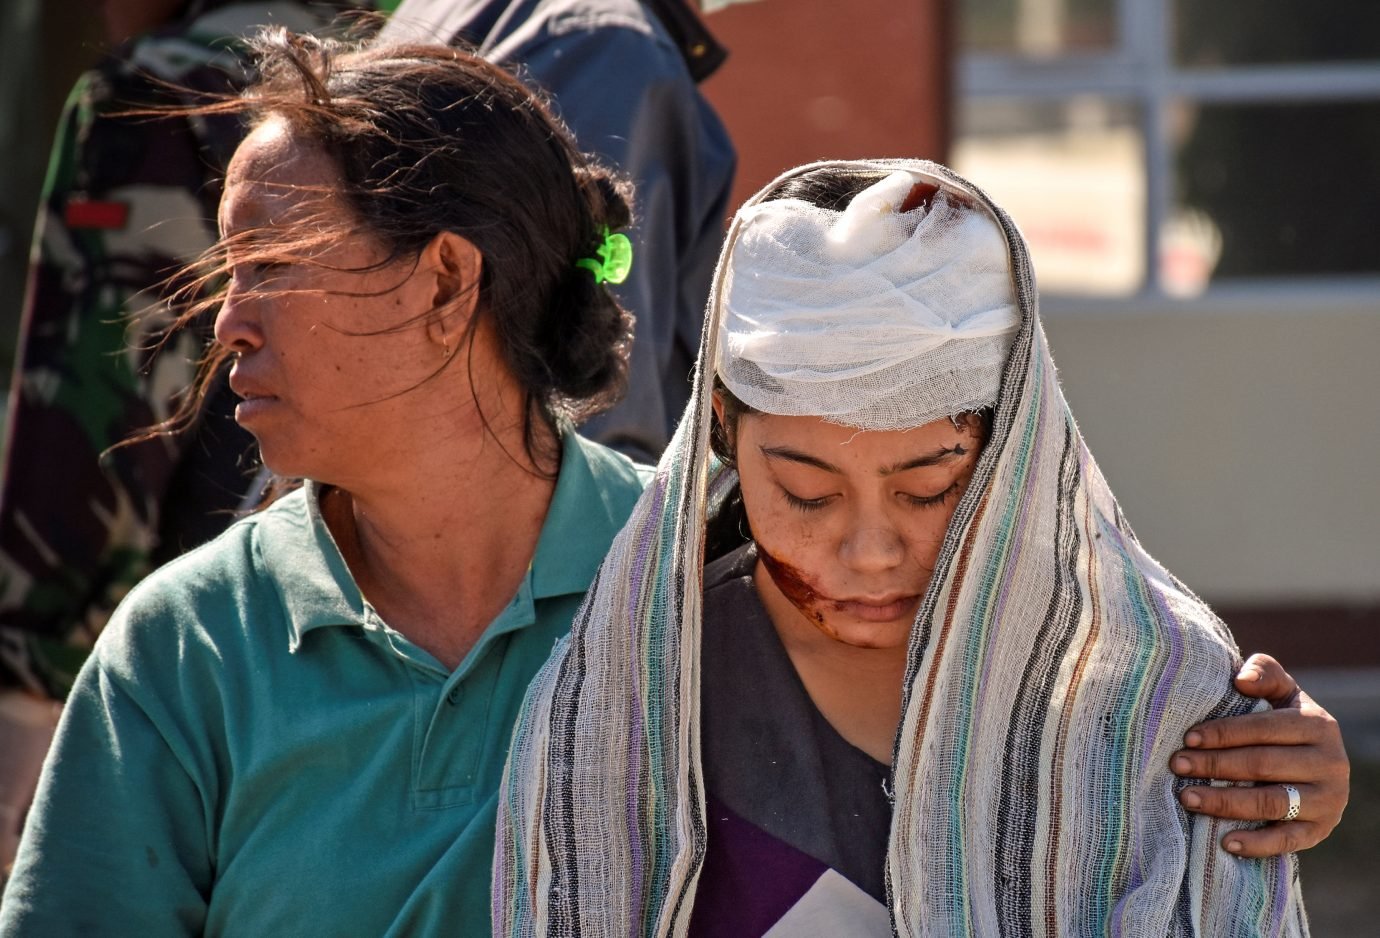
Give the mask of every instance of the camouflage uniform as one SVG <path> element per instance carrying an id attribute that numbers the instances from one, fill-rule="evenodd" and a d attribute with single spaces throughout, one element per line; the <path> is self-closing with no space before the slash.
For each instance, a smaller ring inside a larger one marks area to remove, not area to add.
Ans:
<path id="1" fill-rule="evenodd" d="M 18 686 L 61 700 L 99 629 L 124 593 L 156 564 L 219 533 L 243 498 L 253 468 L 252 440 L 232 422 L 229 390 L 215 395 L 192 433 L 143 443 L 100 456 L 108 447 L 168 416 L 190 381 L 209 333 L 209 320 L 154 353 L 148 349 L 170 314 L 159 295 L 166 277 L 213 243 L 221 174 L 243 132 L 237 117 L 120 117 L 120 112 L 148 105 L 205 103 L 196 92 L 232 92 L 246 78 L 239 38 L 261 23 L 278 23 L 301 32 L 321 28 L 331 10 L 305 3 L 192 0 L 181 20 L 120 46 L 78 81 L 66 106 L 46 179 L 36 233 L 9 407 L 4 475 L 0 488 L 0 688 Z"/>

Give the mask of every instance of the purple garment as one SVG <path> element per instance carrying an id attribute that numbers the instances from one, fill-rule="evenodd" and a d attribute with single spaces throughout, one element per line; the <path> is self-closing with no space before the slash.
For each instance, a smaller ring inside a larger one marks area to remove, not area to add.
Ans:
<path id="1" fill-rule="evenodd" d="M 794 911 L 817 919 L 820 907 L 845 902 L 850 917 L 860 909 L 872 921 L 886 921 L 884 867 L 891 812 L 885 791 L 890 769 L 845 741 L 814 706 L 751 583 L 756 554 L 749 545 L 708 566 L 705 575 L 702 750 L 707 794 L 707 847 L 689 933 L 694 938 L 759 938 Z"/>

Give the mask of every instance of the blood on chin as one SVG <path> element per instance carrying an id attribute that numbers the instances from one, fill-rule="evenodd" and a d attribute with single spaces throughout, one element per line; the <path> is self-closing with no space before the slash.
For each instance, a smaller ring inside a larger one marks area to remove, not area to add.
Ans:
<path id="1" fill-rule="evenodd" d="M 774 584 L 793 606 L 823 634 L 832 640 L 858 648 L 883 649 L 907 642 L 915 609 L 894 622 L 870 623 L 849 615 L 838 608 L 842 604 L 823 596 L 808 581 L 802 571 L 768 552 L 758 542 L 757 553 Z M 903 622 L 903 635 L 893 635 L 896 622 Z"/>

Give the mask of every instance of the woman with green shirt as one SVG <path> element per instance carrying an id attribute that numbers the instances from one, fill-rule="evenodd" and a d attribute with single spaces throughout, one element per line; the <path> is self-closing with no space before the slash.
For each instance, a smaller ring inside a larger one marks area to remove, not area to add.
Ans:
<path id="1" fill-rule="evenodd" d="M 631 321 L 608 288 L 627 270 L 620 230 L 631 223 L 626 193 L 616 178 L 581 154 L 543 104 L 508 74 L 456 49 L 393 45 L 354 52 L 276 30 L 259 40 L 262 79 L 244 98 L 211 107 L 248 114 L 255 126 L 231 163 L 220 213 L 222 238 L 205 275 L 226 277 L 225 292 L 186 317 L 217 307 L 215 368 L 229 366 L 239 422 L 256 436 L 267 467 L 304 485 L 146 580 L 122 603 L 73 689 L 0 911 L 0 935 L 487 935 L 497 788 L 525 687 L 575 617 L 583 594 L 647 479 L 636 465 L 570 430 L 621 393 Z M 1280 713 L 1306 744 L 1277 750 L 1275 769 L 1345 792 L 1345 761 L 1332 723 Z"/>
<path id="2" fill-rule="evenodd" d="M 495 794 L 517 706 L 529 679 L 567 628 L 603 554 L 644 484 L 633 463 L 569 430 L 621 393 L 631 319 L 584 258 L 599 259 L 605 234 L 630 224 L 623 184 L 579 153 L 543 105 L 507 73 L 447 47 L 397 47 L 337 56 L 328 44 L 275 31 L 260 39 L 264 78 L 248 98 L 222 106 L 249 113 L 255 125 L 229 169 L 215 269 L 228 277 L 215 328 L 240 403 L 235 418 L 258 438 L 264 462 L 279 476 L 307 480 L 301 488 L 147 579 L 124 601 L 75 689 L 4 905 L 4 934 L 459 934 L 486 933 Z"/>

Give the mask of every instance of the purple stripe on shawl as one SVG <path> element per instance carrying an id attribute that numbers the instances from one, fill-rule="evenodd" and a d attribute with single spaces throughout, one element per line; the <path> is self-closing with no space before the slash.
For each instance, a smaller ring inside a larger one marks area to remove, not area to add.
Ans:
<path id="1" fill-rule="evenodd" d="M 1184 656 L 1179 622 L 1164 602 L 1164 595 L 1159 590 L 1147 591 L 1154 601 L 1154 605 L 1160 623 L 1174 623 L 1167 631 L 1170 642 L 1169 656 L 1153 693 L 1145 725 L 1146 737 L 1151 740 L 1157 738 L 1166 710 L 1166 702 L 1172 690 L 1172 678 L 1180 672 Z M 1142 773 L 1149 768 L 1153 747 L 1146 744 L 1141 767 Z"/>
<path id="2" fill-rule="evenodd" d="M 1152 649 L 1160 643 L 1153 640 L 1162 633 L 1166 634 L 1170 645 L 1168 657 L 1161 669 L 1148 705 L 1142 729 L 1142 758 L 1139 768 L 1142 775 L 1149 774 L 1154 748 L 1149 742 L 1157 738 L 1166 713 L 1166 702 L 1172 689 L 1172 676 L 1178 673 L 1183 660 L 1183 646 L 1178 629 L 1172 625 L 1168 628 L 1160 628 L 1148 638 Z M 1162 593 L 1152 588 L 1141 574 L 1139 593 L 1150 599 L 1155 613 L 1154 620 L 1157 624 L 1177 623 L 1177 619 L 1164 603 Z M 1139 850 L 1132 852 L 1127 889 L 1128 894 L 1144 884 L 1144 860 Z M 1139 812 L 1130 812 L 1131 844 L 1139 844 L 1141 835 L 1142 818 Z M 1125 541 L 1118 538 L 1118 545 L 1128 566 L 1137 569 L 1127 552 Z M 1114 932 L 1120 933 L 1120 923 L 1118 918 Z M 1145 694 L 1137 693 L 1137 698 L 1142 698 Z M 1143 645 L 1147 636 L 1141 636 Z"/>
<path id="3" fill-rule="evenodd" d="M 1279 857 L 1272 860 L 1275 870 L 1272 911 L 1272 919 L 1276 925 L 1273 934 L 1280 937 L 1284 934 L 1285 920 L 1285 909 L 1290 891 L 1290 869 L 1285 857 Z"/>
<path id="4" fill-rule="evenodd" d="M 1026 526 L 1029 506 L 1033 499 L 1027 497 L 1024 490 L 1019 499 L 1020 507 L 1008 542 L 1011 546 L 1004 560 L 1005 575 L 999 587 L 995 606 L 989 611 L 988 622 L 1001 622 L 1009 591 L 1009 587 L 1020 555 L 1021 534 Z M 993 655 L 984 655 L 982 671 L 971 721 L 974 726 L 978 723 L 982 714 L 982 703 L 986 698 L 986 690 L 991 668 Z M 1031 471 L 1034 455 L 1039 452 L 1044 434 L 1046 420 L 1036 420 L 1035 433 L 1029 448 L 1031 458 L 1027 460 L 1023 471 L 1028 489 L 1032 475 Z M 1034 394 L 1033 408 L 1038 411 L 1043 399 L 1043 387 L 1037 385 L 1038 389 Z M 987 643 L 989 648 L 993 640 L 990 635 Z"/>
<path id="5" fill-rule="evenodd" d="M 1160 591 L 1143 587 L 1143 591 L 1152 599 L 1159 623 L 1172 623 L 1168 629 L 1160 628 L 1159 633 L 1168 633 L 1170 647 L 1168 659 L 1161 671 L 1149 704 L 1143 730 L 1143 756 L 1140 768 L 1143 775 L 1148 774 L 1154 750 L 1152 742 L 1158 737 L 1166 710 L 1166 703 L 1173 688 L 1173 677 L 1179 673 L 1183 658 L 1183 645 L 1176 618 L 1165 604 L 1163 595 Z M 1140 851 L 1135 851 L 1129 888 L 1134 890 L 1144 882 L 1144 861 Z M 1141 812 L 1132 812 L 1133 843 L 1140 843 Z"/>
<path id="6" fill-rule="evenodd" d="M 1165 596 L 1158 590 L 1145 589 L 1145 593 L 1154 600 L 1156 616 L 1159 622 L 1169 622 L 1171 627 L 1160 631 L 1169 633 L 1169 659 L 1159 674 L 1144 723 L 1144 741 L 1140 769 L 1143 774 L 1150 772 L 1151 753 L 1155 750 L 1152 740 L 1159 738 L 1159 729 L 1165 718 L 1166 702 L 1173 688 L 1174 678 L 1179 674 L 1184 655 L 1184 645 L 1179 632 L 1179 621 L 1165 604 Z M 1137 849 L 1129 888 L 1135 888 L 1143 883 L 1145 875 L 1144 859 Z M 1132 816 L 1132 827 L 1133 843 L 1140 843 L 1141 814 L 1138 810 Z"/>
<path id="7" fill-rule="evenodd" d="M 627 786 L 626 817 L 632 869 L 631 895 L 640 897 L 643 893 L 645 857 L 643 853 L 638 800 L 639 787 L 634 783 Z M 659 529 L 665 484 L 659 477 L 655 482 L 656 496 L 652 504 L 652 513 L 642 528 L 636 551 L 632 574 L 632 583 L 646 582 L 643 576 L 649 551 Z M 645 730 L 641 705 L 631 708 L 631 723 L 627 754 L 630 781 L 635 781 L 641 774 L 641 755 Z M 628 677 L 631 689 L 631 699 L 641 701 L 640 676 L 642 658 L 639 653 L 629 655 Z M 629 909 L 628 930 L 631 935 L 638 931 L 640 903 L 631 903 Z M 627 612 L 629 623 L 640 622 L 637 616 L 638 595 L 630 591 Z"/>
<path id="8" fill-rule="evenodd" d="M 504 809 L 500 798 L 499 816 L 496 828 L 499 833 L 495 840 L 494 863 L 494 874 L 491 883 L 491 908 L 495 907 L 504 894 L 503 878 L 509 875 L 515 875 L 514 871 L 510 871 L 507 861 L 507 840 L 502 834 L 505 826 L 503 820 L 502 813 Z"/>

